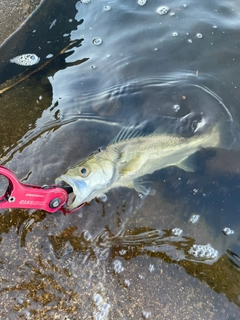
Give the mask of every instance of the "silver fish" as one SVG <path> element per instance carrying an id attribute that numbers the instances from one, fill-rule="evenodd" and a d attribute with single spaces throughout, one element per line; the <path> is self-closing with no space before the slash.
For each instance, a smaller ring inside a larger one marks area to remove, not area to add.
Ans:
<path id="1" fill-rule="evenodd" d="M 126 128 L 122 130 L 112 142 L 104 149 L 94 153 L 70 169 L 63 175 L 56 179 L 56 183 L 60 186 L 71 185 L 74 195 L 72 203 L 67 203 L 67 209 L 71 210 L 77 207 L 84 202 L 89 202 L 95 198 L 106 200 L 106 194 L 111 188 L 122 187 L 134 188 L 139 193 L 146 195 L 153 193 L 150 189 L 145 186 L 141 178 L 143 176 L 169 166 L 177 166 L 186 171 L 194 171 L 192 164 L 188 157 L 202 148 L 213 147 L 226 147 L 229 143 L 229 137 L 226 133 L 226 124 L 219 123 L 214 126 L 207 128 L 204 132 L 205 121 L 199 121 L 195 126 L 192 137 L 185 137 L 172 133 L 173 127 L 168 125 L 162 126 L 156 130 L 151 134 L 144 136 L 139 136 L 139 130 Z M 190 113 L 190 117 L 186 116 L 184 121 L 192 121 Z"/>
<path id="2" fill-rule="evenodd" d="M 31 66 L 37 64 L 40 60 L 40 59 L 36 54 L 32 54 L 28 53 L 30 54 L 25 54 L 17 56 L 11 59 L 10 60 L 11 63 L 14 63 L 23 66 Z"/>

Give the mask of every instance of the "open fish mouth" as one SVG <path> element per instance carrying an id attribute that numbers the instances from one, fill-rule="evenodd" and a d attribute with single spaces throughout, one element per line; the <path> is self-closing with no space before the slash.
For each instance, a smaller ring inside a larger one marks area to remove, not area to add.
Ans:
<path id="1" fill-rule="evenodd" d="M 66 204 L 67 209 L 74 209 L 74 202 L 76 198 L 76 195 L 73 190 L 74 190 L 73 186 L 68 183 L 64 180 L 60 179 L 62 178 L 57 178 L 56 181 L 55 181 L 58 186 L 59 187 L 64 189 L 68 194 L 68 200 Z M 75 207 L 77 207 L 76 205 Z"/>

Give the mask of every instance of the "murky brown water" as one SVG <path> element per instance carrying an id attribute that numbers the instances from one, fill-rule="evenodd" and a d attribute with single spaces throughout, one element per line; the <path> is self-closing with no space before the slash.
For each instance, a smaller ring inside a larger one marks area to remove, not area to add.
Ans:
<path id="1" fill-rule="evenodd" d="M 78 212 L 65 216 L 61 213 L 49 214 L 42 211 L 8 210 L 0 212 L 0 314 L 2 319 L 215 319 L 238 319 L 240 300 L 239 251 L 239 152 L 237 147 L 239 115 L 238 104 L 238 57 L 239 5 L 235 0 L 227 4 L 218 2 L 184 3 L 177 1 L 167 3 L 170 9 L 166 15 L 159 15 L 156 11 L 164 3 L 149 1 L 142 7 L 135 1 L 93 1 L 85 3 L 79 1 L 43 3 L 38 11 L 22 29 L 0 48 L 1 111 L 0 144 L 1 163 L 12 169 L 24 183 L 51 184 L 61 173 L 100 146 L 106 145 L 129 119 L 137 122 L 148 121 L 150 130 L 154 130 L 163 116 L 179 118 L 191 112 L 202 115 L 208 126 L 224 118 L 229 125 L 232 136 L 228 150 L 203 150 L 196 155 L 197 170 L 190 174 L 172 166 L 146 178 L 157 191 L 155 196 L 142 199 L 131 189 L 110 190 L 106 204 L 95 201 Z M 41 58 L 39 64 L 27 68 L 9 63 L 9 59 L 24 53 L 34 53 Z M 208 245 L 217 253 L 215 258 L 203 256 L 194 257 L 189 251 L 195 245 Z M 221 232 L 227 226 L 235 233 L 227 236 Z M 196 224 L 189 221 L 194 214 L 200 216 Z M 175 228 L 183 232 L 178 234 Z"/>

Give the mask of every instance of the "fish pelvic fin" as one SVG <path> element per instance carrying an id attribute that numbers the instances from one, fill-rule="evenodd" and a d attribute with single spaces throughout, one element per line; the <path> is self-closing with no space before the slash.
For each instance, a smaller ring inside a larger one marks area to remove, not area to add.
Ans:
<path id="1" fill-rule="evenodd" d="M 196 169 L 196 163 L 194 162 L 194 158 L 191 154 L 191 156 L 185 158 L 178 164 L 176 166 L 185 171 L 190 172 L 194 172 Z"/>
<path id="2" fill-rule="evenodd" d="M 127 184 L 125 184 L 125 188 L 126 187 L 130 188 L 135 189 L 136 192 L 145 196 L 151 195 L 155 195 L 156 194 L 156 190 L 152 188 L 150 187 L 152 186 L 147 186 L 145 182 L 141 179 L 136 179 L 132 181 L 131 181 Z"/>

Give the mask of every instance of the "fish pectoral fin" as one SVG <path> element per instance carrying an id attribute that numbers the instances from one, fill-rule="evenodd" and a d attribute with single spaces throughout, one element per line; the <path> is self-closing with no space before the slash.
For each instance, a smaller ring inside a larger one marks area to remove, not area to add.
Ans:
<path id="1" fill-rule="evenodd" d="M 135 172 L 137 170 L 139 170 L 139 161 L 140 157 L 136 157 L 134 158 L 126 163 L 127 164 L 123 164 L 120 170 L 120 174 L 123 175 L 127 175 L 127 174 Z"/>
<path id="2" fill-rule="evenodd" d="M 191 157 L 186 157 L 186 158 L 181 161 L 181 162 L 176 165 L 176 166 L 185 171 L 190 172 L 194 172 L 196 169 L 196 164 L 194 163 L 194 159 Z"/>
<path id="3" fill-rule="evenodd" d="M 151 195 L 155 195 L 156 191 L 156 190 L 151 188 L 151 186 L 146 186 L 144 182 L 145 181 L 137 180 L 139 179 L 135 180 L 134 180 L 132 184 L 132 188 L 133 188 L 139 193 L 144 195 L 145 196 Z"/>

